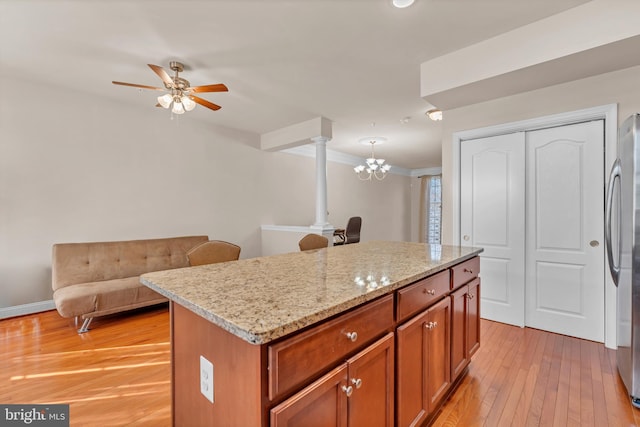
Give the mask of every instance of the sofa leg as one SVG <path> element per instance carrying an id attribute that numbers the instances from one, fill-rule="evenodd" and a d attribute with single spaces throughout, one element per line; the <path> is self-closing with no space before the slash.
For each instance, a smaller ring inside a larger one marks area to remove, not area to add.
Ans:
<path id="1" fill-rule="evenodd" d="M 84 333 L 88 331 L 89 331 L 89 326 L 93 318 L 85 318 L 83 323 L 80 329 L 78 329 L 78 333 Z"/>

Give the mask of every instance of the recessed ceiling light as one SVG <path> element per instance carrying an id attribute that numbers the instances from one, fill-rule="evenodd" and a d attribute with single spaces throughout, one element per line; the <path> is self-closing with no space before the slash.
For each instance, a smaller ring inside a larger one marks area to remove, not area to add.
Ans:
<path id="1" fill-rule="evenodd" d="M 397 8 L 405 8 L 411 6 L 414 2 L 416 0 L 392 0 L 392 4 Z"/>

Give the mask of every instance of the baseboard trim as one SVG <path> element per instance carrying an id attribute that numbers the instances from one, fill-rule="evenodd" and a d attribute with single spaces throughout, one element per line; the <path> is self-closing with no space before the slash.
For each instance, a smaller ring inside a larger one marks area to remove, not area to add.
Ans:
<path id="1" fill-rule="evenodd" d="M 14 317 L 47 311 L 55 309 L 55 305 L 53 300 L 49 300 L 47 301 L 43 301 L 32 303 L 9 307 L 4 308 L 0 308 L 0 319 L 4 319 Z"/>

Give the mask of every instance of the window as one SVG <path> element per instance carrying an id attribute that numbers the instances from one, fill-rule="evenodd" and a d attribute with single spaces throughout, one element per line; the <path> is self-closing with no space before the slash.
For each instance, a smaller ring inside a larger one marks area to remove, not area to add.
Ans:
<path id="1" fill-rule="evenodd" d="M 441 186 L 441 175 L 434 176 L 423 176 L 421 182 L 421 233 L 420 240 L 427 243 L 434 244 L 441 244 L 441 213 L 442 209 L 441 202 L 441 197 L 442 193 Z"/>
<path id="2" fill-rule="evenodd" d="M 429 193 L 429 206 L 427 224 L 427 237 L 426 242 L 436 244 L 441 244 L 441 176 L 435 176 L 430 178 Z"/>

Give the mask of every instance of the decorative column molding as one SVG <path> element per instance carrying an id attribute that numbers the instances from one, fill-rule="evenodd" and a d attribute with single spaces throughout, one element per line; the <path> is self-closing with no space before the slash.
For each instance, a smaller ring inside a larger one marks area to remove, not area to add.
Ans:
<path id="1" fill-rule="evenodd" d="M 315 223 L 310 227 L 320 232 L 317 234 L 327 234 L 330 232 L 332 237 L 334 227 L 330 225 L 327 219 L 327 184 L 326 163 L 327 154 L 326 143 L 331 139 L 324 136 L 317 136 L 310 139 L 314 142 L 316 149 L 316 208 Z"/>

